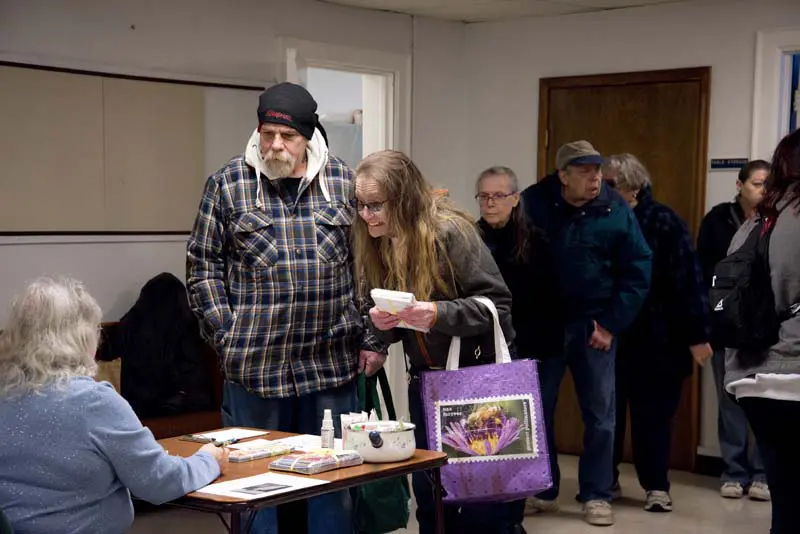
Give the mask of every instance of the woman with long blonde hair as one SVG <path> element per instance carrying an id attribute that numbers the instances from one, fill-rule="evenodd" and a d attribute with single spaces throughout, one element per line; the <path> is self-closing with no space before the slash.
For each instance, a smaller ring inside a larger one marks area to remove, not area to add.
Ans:
<path id="1" fill-rule="evenodd" d="M 428 448 L 419 387 L 421 371 L 444 368 L 452 338 L 461 337 L 460 367 L 495 362 L 493 319 L 491 312 L 471 296 L 488 297 L 495 305 L 506 340 L 510 343 L 515 338 L 510 316 L 511 296 L 489 251 L 483 243 L 472 218 L 445 195 L 435 193 L 411 159 L 398 151 L 380 151 L 365 158 L 356 169 L 356 197 L 359 216 L 353 226 L 354 255 L 360 299 L 372 306 L 370 290 L 377 288 L 413 293 L 417 302 L 394 315 L 371 306 L 369 312 L 370 330 L 387 345 L 401 341 L 410 362 L 409 406 L 418 448 Z M 521 525 L 523 502 L 445 507 L 445 531 L 460 534 L 472 532 L 507 534 L 524 532 Z M 432 486 L 423 473 L 412 477 L 418 507 L 417 516 L 421 534 L 434 533 L 435 517 Z M 381 366 L 385 357 L 372 352 L 365 364 L 368 374 Z M 400 328 L 401 321 L 410 328 Z"/>

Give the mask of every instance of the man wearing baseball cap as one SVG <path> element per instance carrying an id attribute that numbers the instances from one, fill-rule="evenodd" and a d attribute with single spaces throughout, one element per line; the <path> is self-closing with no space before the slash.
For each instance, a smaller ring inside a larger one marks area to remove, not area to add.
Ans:
<path id="1" fill-rule="evenodd" d="M 652 255 L 632 211 L 622 197 L 603 183 L 600 167 L 603 157 L 589 142 L 582 140 L 565 144 L 557 151 L 555 172 L 523 191 L 522 200 L 528 216 L 534 225 L 545 231 L 551 243 L 563 313 L 564 339 L 563 352 L 541 360 L 540 373 L 543 405 L 554 486 L 528 501 L 528 512 L 556 511 L 560 480 L 554 434 L 554 417 L 558 390 L 567 366 L 572 372 L 584 422 L 584 451 L 580 461 L 578 500 L 583 503 L 585 520 L 592 525 L 605 526 L 613 524 L 612 498 L 615 413 L 615 355 L 617 335 L 630 325 L 645 300 L 650 284 Z"/>
<path id="2" fill-rule="evenodd" d="M 324 409 L 332 410 L 336 432 L 340 436 L 340 414 L 355 411 L 357 404 L 355 378 L 360 366 L 372 353 L 387 349 L 370 334 L 355 306 L 349 236 L 354 214 L 354 174 L 341 159 L 329 154 L 326 139 L 316 113 L 317 103 L 304 87 L 286 82 L 265 90 L 258 100 L 258 124 L 241 155 L 234 158 L 207 180 L 196 221 L 187 246 L 187 284 L 191 306 L 220 357 L 224 376 L 222 416 L 224 426 L 243 426 L 319 435 Z M 350 495 L 346 490 L 309 500 L 308 528 L 309 534 L 336 534 L 353 531 Z M 277 533 L 275 509 L 258 512 L 252 533 Z"/>

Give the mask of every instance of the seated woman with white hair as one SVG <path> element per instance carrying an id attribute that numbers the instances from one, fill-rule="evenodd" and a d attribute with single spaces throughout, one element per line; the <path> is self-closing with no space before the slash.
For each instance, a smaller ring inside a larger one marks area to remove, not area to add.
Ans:
<path id="1" fill-rule="evenodd" d="M 101 309 L 79 281 L 38 279 L 14 299 L 8 321 L 0 335 L 0 426 L 2 433 L 0 452 L 0 505 L 17 532 L 104 533 L 126 533 L 133 521 L 132 494 L 155 505 L 170 501 L 205 486 L 217 478 L 227 464 L 227 456 L 223 448 L 205 444 L 194 456 L 187 458 L 171 456 L 158 444 L 149 430 L 143 427 L 131 407 L 108 383 L 96 381 L 92 378 L 96 370 L 94 355 L 98 344 Z"/>

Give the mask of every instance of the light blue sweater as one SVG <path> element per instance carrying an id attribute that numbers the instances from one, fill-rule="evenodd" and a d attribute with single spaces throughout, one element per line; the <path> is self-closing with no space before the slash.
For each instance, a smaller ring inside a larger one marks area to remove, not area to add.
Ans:
<path id="1" fill-rule="evenodd" d="M 20 397 L 0 398 L 0 506 L 9 518 L 17 533 L 124 533 L 133 523 L 133 509 L 130 493 L 155 505 L 173 500 L 208 484 L 219 476 L 219 466 L 211 454 L 201 452 L 187 459 L 168 455 L 155 440 L 151 432 L 142 426 L 129 404 L 107 383 L 98 383 L 87 376 L 73 379 L 60 389 L 49 387 L 39 393 L 31 393 Z"/>

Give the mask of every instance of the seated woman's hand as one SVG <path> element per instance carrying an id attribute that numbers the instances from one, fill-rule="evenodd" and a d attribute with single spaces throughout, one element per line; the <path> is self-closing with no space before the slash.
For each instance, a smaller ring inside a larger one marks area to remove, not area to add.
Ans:
<path id="1" fill-rule="evenodd" d="M 399 324 L 400 320 L 397 316 L 387 312 L 379 310 L 377 307 L 372 307 L 369 311 L 370 320 L 377 329 L 383 331 L 387 331 L 393 329 Z"/>
<path id="2" fill-rule="evenodd" d="M 201 447 L 198 452 L 205 452 L 211 454 L 218 462 L 220 470 L 220 474 L 224 474 L 227 468 L 229 461 L 229 450 L 225 447 L 218 447 L 212 443 L 208 443 Z"/>
<path id="3" fill-rule="evenodd" d="M 423 329 L 430 329 L 435 324 L 437 315 L 436 306 L 433 302 L 418 302 L 409 306 L 398 312 L 397 316 L 410 326 Z"/>

